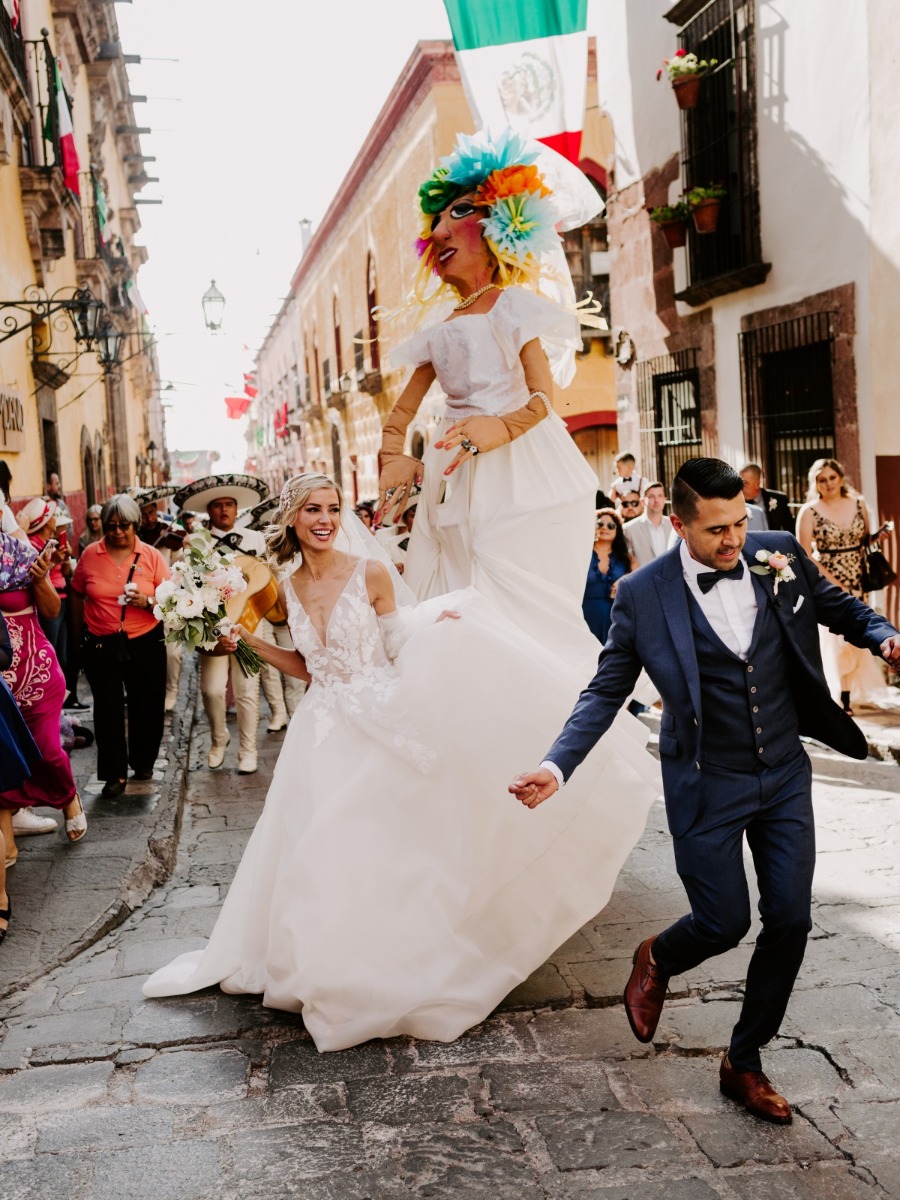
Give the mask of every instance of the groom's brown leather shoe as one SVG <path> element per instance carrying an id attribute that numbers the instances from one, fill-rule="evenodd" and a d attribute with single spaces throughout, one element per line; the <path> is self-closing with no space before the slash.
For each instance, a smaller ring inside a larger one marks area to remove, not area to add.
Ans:
<path id="1" fill-rule="evenodd" d="M 764 1073 L 753 1071 L 737 1071 L 731 1065 L 726 1054 L 720 1068 L 720 1089 L 723 1094 L 742 1106 L 754 1116 L 773 1123 L 786 1125 L 792 1123 L 792 1115 L 789 1102 L 774 1089 Z"/>
<path id="2" fill-rule="evenodd" d="M 633 957 L 634 967 L 624 991 L 624 1002 L 626 1014 L 635 1037 L 643 1043 L 650 1042 L 656 1030 L 667 991 L 668 977 L 651 961 L 650 950 L 657 937 L 650 937 L 638 945 Z"/>

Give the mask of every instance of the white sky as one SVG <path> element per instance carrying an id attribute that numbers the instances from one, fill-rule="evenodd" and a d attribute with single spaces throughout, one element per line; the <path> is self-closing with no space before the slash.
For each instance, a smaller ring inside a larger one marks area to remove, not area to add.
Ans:
<path id="1" fill-rule="evenodd" d="M 146 185 L 140 196 L 163 198 L 163 205 L 141 206 L 142 234 L 151 256 L 139 274 L 140 289 L 158 337 L 161 375 L 176 388 L 164 392 L 169 450 L 215 448 L 223 455 L 218 470 L 244 468 L 246 420 L 227 421 L 223 397 L 242 392 L 242 377 L 285 295 L 300 255 L 300 218 L 319 223 L 417 40 L 451 36 L 442 0 L 258 0 L 254 5 L 227 0 L 136 0 L 116 5 L 123 50 L 145 60 L 129 68 L 132 93 L 149 97 L 149 103 L 135 106 L 137 124 L 154 129 L 142 138 L 143 153 L 158 157 L 146 170 L 161 182 Z M 227 300 L 223 330 L 212 336 L 203 324 L 201 298 L 213 277 Z"/>

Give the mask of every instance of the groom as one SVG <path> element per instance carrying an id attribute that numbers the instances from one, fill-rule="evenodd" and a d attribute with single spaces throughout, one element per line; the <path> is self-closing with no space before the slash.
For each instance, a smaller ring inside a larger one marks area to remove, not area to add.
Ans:
<path id="1" fill-rule="evenodd" d="M 690 903 L 690 913 L 638 946 L 624 996 L 626 1014 L 638 1040 L 653 1040 L 670 978 L 736 946 L 751 926 L 750 903 L 742 856 L 744 836 L 752 853 L 759 889 L 762 926 L 748 970 L 741 1013 L 720 1069 L 720 1090 L 756 1116 L 783 1125 L 791 1122 L 791 1107 L 761 1071 L 760 1048 L 777 1034 L 802 960 L 811 923 L 811 888 L 815 857 L 810 763 L 799 736 L 810 736 L 853 758 L 866 758 L 866 738 L 829 695 L 819 654 L 819 623 L 892 663 L 900 663 L 900 632 L 857 599 L 827 582 L 790 533 L 746 533 L 747 513 L 740 475 L 720 459 L 694 458 L 682 465 L 672 485 L 672 522 L 681 544 L 618 583 L 610 635 L 601 653 L 597 672 L 538 771 L 516 777 L 509 790 L 531 809 L 550 796 L 566 781 L 609 727 L 645 667 L 663 700 L 659 745 L 667 813 L 679 873 Z"/>

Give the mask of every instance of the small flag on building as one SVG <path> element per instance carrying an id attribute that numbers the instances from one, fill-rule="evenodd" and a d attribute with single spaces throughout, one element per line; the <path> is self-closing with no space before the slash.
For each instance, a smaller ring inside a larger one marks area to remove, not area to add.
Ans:
<path id="1" fill-rule="evenodd" d="M 585 105 L 587 73 L 587 0 L 445 0 L 462 80 L 477 128 L 498 130 L 507 125 L 547 145 L 573 162 L 578 163 Z"/>
<path id="2" fill-rule="evenodd" d="M 79 161 L 75 144 L 73 123 L 67 95 L 63 83 L 58 59 L 53 59 L 50 75 L 51 93 L 44 133 L 46 139 L 58 146 L 59 164 L 63 173 L 63 180 L 66 188 L 76 196 L 80 196 L 79 179 Z"/>
<path id="3" fill-rule="evenodd" d="M 9 17 L 13 29 L 18 31 L 19 23 L 19 0 L 4 0 L 4 7 Z"/>
<path id="4" fill-rule="evenodd" d="M 227 410 L 227 419 L 231 419 L 235 420 L 239 419 L 248 411 L 251 402 L 249 398 L 240 396 L 231 396 L 225 398 L 225 402 Z"/>

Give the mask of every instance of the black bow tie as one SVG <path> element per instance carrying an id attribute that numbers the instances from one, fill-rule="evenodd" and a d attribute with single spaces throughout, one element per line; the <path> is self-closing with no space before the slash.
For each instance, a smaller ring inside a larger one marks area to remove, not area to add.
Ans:
<path id="1" fill-rule="evenodd" d="M 735 567 L 729 570 L 720 570 L 704 572 L 697 575 L 697 582 L 701 592 L 705 595 L 721 580 L 737 581 L 742 578 L 744 571 L 743 561 L 739 560 Z"/>
<path id="2" fill-rule="evenodd" d="M 227 549 L 231 551 L 255 554 L 255 551 L 244 550 L 242 546 L 242 534 L 235 531 L 217 537 L 218 547 L 221 550 Z"/>

